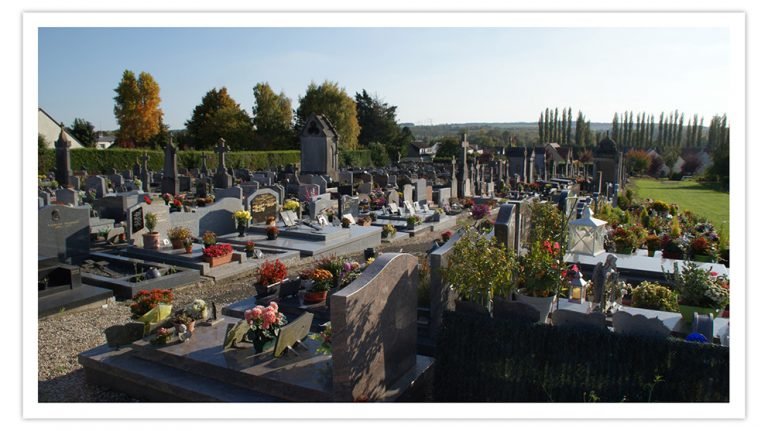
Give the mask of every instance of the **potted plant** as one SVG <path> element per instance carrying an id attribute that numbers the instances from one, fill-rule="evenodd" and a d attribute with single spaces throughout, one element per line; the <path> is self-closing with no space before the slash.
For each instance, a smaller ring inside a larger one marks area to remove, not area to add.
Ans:
<path id="1" fill-rule="evenodd" d="M 382 227 L 382 239 L 389 238 L 391 238 L 395 236 L 397 231 L 393 224 L 387 224 L 386 225 Z"/>
<path id="2" fill-rule="evenodd" d="M 274 225 L 269 225 L 271 226 L 267 226 L 266 231 L 268 241 L 269 240 L 274 240 L 278 237 L 279 233 L 279 231 L 278 227 Z"/>
<path id="3" fill-rule="evenodd" d="M 450 230 L 447 230 L 441 233 L 441 239 L 443 243 L 445 243 L 450 239 L 453 234 L 454 233 Z"/>
<path id="4" fill-rule="evenodd" d="M 170 201 L 174 198 L 173 197 L 170 193 L 165 193 L 161 196 L 166 205 L 169 205 Z"/>
<path id="5" fill-rule="evenodd" d="M 174 297 L 172 290 L 168 289 L 154 289 L 150 290 L 141 290 L 132 297 L 132 302 L 129 307 L 132 314 L 132 318 L 136 319 L 146 314 L 160 304 L 171 304 Z"/>
<path id="6" fill-rule="evenodd" d="M 691 254 L 694 261 L 701 262 L 716 262 L 717 258 L 717 246 L 705 236 L 701 235 L 691 241 L 690 246 Z"/>
<path id="7" fill-rule="evenodd" d="M 686 323 L 690 323 L 694 312 L 701 314 L 711 313 L 716 316 L 729 302 L 729 284 L 724 282 L 714 273 L 698 266 L 690 261 L 686 261 L 681 271 L 678 264 L 674 263 L 674 271 L 671 275 L 665 272 L 665 276 L 679 296 L 680 310 Z"/>
<path id="8" fill-rule="evenodd" d="M 538 309 L 540 313 L 540 323 L 545 322 L 555 303 L 558 293 L 564 285 L 563 276 L 565 269 L 559 258 L 561 249 L 559 243 L 545 240 L 543 241 L 534 241 L 526 255 L 520 258 L 520 272 L 518 280 L 518 299 Z"/>
<path id="9" fill-rule="evenodd" d="M 631 254 L 637 245 L 637 239 L 630 230 L 622 226 L 617 226 L 612 232 L 611 236 L 615 246 L 616 253 L 623 254 Z"/>
<path id="10" fill-rule="evenodd" d="M 683 259 L 685 251 L 685 237 L 678 237 L 674 238 L 671 236 L 665 234 L 662 238 L 661 245 L 662 253 L 662 257 L 668 259 Z"/>
<path id="11" fill-rule="evenodd" d="M 342 228 L 349 228 L 352 223 L 350 220 L 350 219 L 343 217 L 341 220 L 341 224 Z"/>
<path id="12" fill-rule="evenodd" d="M 257 278 L 256 289 L 258 296 L 265 296 L 271 294 L 276 293 L 279 285 L 287 276 L 287 267 L 278 258 L 273 261 L 265 260 L 257 271 Z"/>
<path id="13" fill-rule="evenodd" d="M 233 217 L 236 221 L 237 225 L 237 229 L 239 233 L 238 237 L 244 237 L 246 229 L 248 224 L 252 218 L 251 213 L 246 210 L 237 210 L 233 215 Z"/>
<path id="14" fill-rule="evenodd" d="M 304 303 L 311 304 L 322 302 L 326 300 L 327 294 L 331 287 L 334 278 L 332 273 L 325 269 L 319 268 L 315 268 L 309 276 L 313 283 L 304 296 Z"/>
<path id="15" fill-rule="evenodd" d="M 648 257 L 653 257 L 656 251 L 660 249 L 661 243 L 661 238 L 654 234 L 651 234 L 646 237 L 646 245 L 648 252 Z"/>
<path id="16" fill-rule="evenodd" d="M 209 314 L 207 305 L 205 301 L 201 299 L 195 299 L 193 302 L 185 306 L 184 311 L 185 314 L 195 320 L 203 321 L 208 319 Z"/>
<path id="17" fill-rule="evenodd" d="M 176 332 L 183 341 L 185 337 L 182 335 L 186 333 L 191 334 L 195 331 L 195 319 L 187 314 L 182 310 L 173 315 L 172 322 L 176 328 Z"/>
<path id="18" fill-rule="evenodd" d="M 258 305 L 252 309 L 245 311 L 245 320 L 249 327 L 247 337 L 253 344 L 256 353 L 261 353 L 273 349 L 280 329 L 288 322 L 283 314 L 278 311 L 278 305 L 274 302 L 270 302 L 269 306 L 265 307 Z"/>
<path id="19" fill-rule="evenodd" d="M 469 308 L 488 313 L 492 307 L 492 299 L 496 296 L 511 298 L 513 282 L 518 268 L 516 258 L 511 250 L 499 245 L 494 238 L 489 238 L 481 234 L 477 229 L 470 227 L 462 237 L 455 243 L 453 251 L 449 257 L 447 265 L 441 270 L 443 278 L 457 294 L 460 301 L 456 303 L 457 310 Z"/>
<path id="20" fill-rule="evenodd" d="M 422 220 L 419 216 L 415 215 L 411 215 L 406 218 L 407 227 L 410 231 L 414 229 L 416 225 L 421 224 Z"/>
<path id="21" fill-rule="evenodd" d="M 252 241 L 247 241 L 245 245 L 246 257 L 250 258 L 253 257 L 255 248 L 255 243 Z"/>
<path id="22" fill-rule="evenodd" d="M 312 278 L 311 278 L 315 268 L 307 268 L 299 272 L 300 286 L 301 289 L 308 290 L 312 287 L 313 283 Z"/>
<path id="23" fill-rule="evenodd" d="M 181 226 L 175 226 L 168 230 L 167 235 L 172 244 L 173 249 L 180 249 L 184 246 L 184 242 L 187 238 L 191 237 L 191 231 L 187 227 Z"/>
<path id="24" fill-rule="evenodd" d="M 182 242 L 182 244 L 184 248 L 186 253 L 191 253 L 193 248 L 193 241 L 191 237 L 186 237 Z"/>
<path id="25" fill-rule="evenodd" d="M 149 211 L 145 216 L 145 226 L 149 232 L 143 234 L 144 248 L 147 249 L 158 249 L 160 240 L 159 241 L 160 235 L 155 229 L 157 224 L 157 215 Z"/>
<path id="26" fill-rule="evenodd" d="M 297 213 L 298 214 L 301 204 L 297 201 L 293 199 L 286 199 L 283 205 L 283 211 L 293 211 Z"/>
<path id="27" fill-rule="evenodd" d="M 678 296 L 675 292 L 666 287 L 659 284 L 646 281 L 642 281 L 639 285 L 632 290 L 631 306 L 633 307 L 663 311 L 675 312 L 679 312 Z"/>
<path id="28" fill-rule="evenodd" d="M 204 249 L 203 254 L 204 260 L 209 263 L 211 268 L 228 263 L 232 260 L 233 248 L 228 244 L 214 244 Z"/>
<path id="29" fill-rule="evenodd" d="M 172 201 L 168 204 L 169 206 L 169 212 L 181 212 L 183 208 L 183 204 L 181 198 L 179 197 L 174 197 Z"/>
<path id="30" fill-rule="evenodd" d="M 276 224 L 276 217 L 271 215 L 266 217 L 266 225 L 269 226 L 275 226 Z"/>
<path id="31" fill-rule="evenodd" d="M 360 226 L 371 226 L 372 220 L 370 216 L 366 215 L 361 217 L 357 220 L 357 224 Z"/>
<path id="32" fill-rule="evenodd" d="M 217 240 L 217 237 L 215 233 L 211 231 L 207 231 L 203 233 L 202 237 L 202 241 L 205 248 L 207 248 L 211 246 L 216 244 Z"/>

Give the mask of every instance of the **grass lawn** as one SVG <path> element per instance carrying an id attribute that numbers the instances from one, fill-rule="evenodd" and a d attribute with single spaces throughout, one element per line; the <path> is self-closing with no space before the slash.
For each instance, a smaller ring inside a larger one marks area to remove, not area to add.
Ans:
<path id="1" fill-rule="evenodd" d="M 643 178 L 630 178 L 630 185 L 639 199 L 649 198 L 677 204 L 680 208 L 689 210 L 695 214 L 706 218 L 720 231 L 728 228 L 729 220 L 729 194 L 715 190 L 692 180 L 680 181 L 659 180 Z"/>

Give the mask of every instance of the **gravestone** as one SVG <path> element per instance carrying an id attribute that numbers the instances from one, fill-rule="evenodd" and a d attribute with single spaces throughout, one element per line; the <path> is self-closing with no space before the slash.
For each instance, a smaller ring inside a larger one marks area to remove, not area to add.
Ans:
<path id="1" fill-rule="evenodd" d="M 71 144 L 65 134 L 64 124 L 60 123 L 60 133 L 58 138 L 54 145 L 55 147 L 56 166 L 55 171 L 55 178 L 61 187 L 65 187 L 72 184 L 68 181 L 73 174 L 71 167 L 70 152 Z"/>
<path id="2" fill-rule="evenodd" d="M 340 172 L 339 173 L 339 185 L 350 186 L 353 184 L 353 173 L 349 171 L 342 171 Z"/>
<path id="3" fill-rule="evenodd" d="M 406 202 L 412 203 L 413 201 L 413 186 L 409 184 L 405 184 L 403 188 L 403 201 Z"/>
<path id="4" fill-rule="evenodd" d="M 426 188 L 426 194 L 425 196 L 426 202 L 423 203 L 426 205 L 430 203 L 434 203 L 433 198 L 433 186 L 431 185 L 427 185 Z"/>
<path id="5" fill-rule="evenodd" d="M 132 180 L 134 176 L 132 170 L 125 170 L 121 172 L 121 176 L 122 176 L 124 181 Z"/>
<path id="6" fill-rule="evenodd" d="M 278 195 L 278 201 L 282 206 L 282 204 L 285 200 L 285 193 L 286 195 L 285 187 L 279 184 L 274 184 L 267 187 L 265 188 L 275 191 Z"/>
<path id="7" fill-rule="evenodd" d="M 363 195 L 361 194 L 367 195 L 371 193 L 373 189 L 373 184 L 369 182 L 367 182 L 358 186 L 357 191 L 357 193 Z"/>
<path id="8" fill-rule="evenodd" d="M 215 188 L 214 191 L 215 200 L 219 200 L 225 198 L 230 197 L 242 200 L 243 196 L 243 189 L 238 186 L 234 186 L 225 189 Z"/>
<path id="9" fill-rule="evenodd" d="M 148 161 L 150 158 L 145 150 L 141 158 L 142 163 L 139 178 L 142 184 L 141 190 L 147 193 L 150 191 L 150 173 L 148 167 Z"/>
<path id="10" fill-rule="evenodd" d="M 80 177 L 73 175 L 69 177 L 69 182 L 68 180 L 69 187 L 75 190 L 81 190 L 81 182 Z"/>
<path id="11" fill-rule="evenodd" d="M 189 176 L 184 175 L 180 175 L 178 178 L 179 190 L 180 193 L 186 193 L 192 191 L 192 178 Z"/>
<path id="12" fill-rule="evenodd" d="M 108 176 L 109 181 L 112 183 L 113 190 L 117 191 L 122 189 L 124 185 L 124 179 L 122 175 L 117 174 L 113 174 Z"/>
<path id="13" fill-rule="evenodd" d="M 344 214 L 350 214 L 356 218 L 359 216 L 359 197 L 351 197 L 346 195 L 342 195 L 339 199 L 338 206 L 339 211 L 338 215 L 340 219 Z"/>
<path id="14" fill-rule="evenodd" d="M 445 205 L 450 203 L 450 199 L 453 191 L 449 188 L 440 188 L 432 192 L 432 199 L 435 204 L 441 207 Z"/>
<path id="15" fill-rule="evenodd" d="M 427 204 L 427 183 L 425 179 L 422 178 L 415 181 L 415 189 L 414 187 L 415 196 L 413 200 L 422 204 Z"/>
<path id="16" fill-rule="evenodd" d="M 301 171 L 304 174 L 311 174 L 328 175 L 333 178 L 337 177 L 338 167 L 338 134 L 326 116 L 312 113 L 305 121 L 305 125 L 300 134 L 300 145 L 301 151 L 300 155 Z"/>
<path id="17" fill-rule="evenodd" d="M 169 136 L 168 142 L 165 147 L 165 151 L 164 166 L 161 181 L 161 193 L 163 194 L 168 193 L 174 196 L 178 195 L 180 192 L 180 185 L 178 180 L 177 153 L 177 146 L 172 142 L 172 138 Z"/>
<path id="18" fill-rule="evenodd" d="M 383 399 L 389 387 L 416 367 L 417 353 L 416 293 L 419 281 L 418 270 L 418 258 L 408 254 L 385 253 L 381 255 L 350 285 L 332 295 L 330 299 L 331 321 L 333 329 L 332 341 L 333 365 L 333 388 L 335 401 L 374 401 Z"/>
<path id="19" fill-rule="evenodd" d="M 114 221 L 118 223 L 126 220 L 126 212 L 128 208 L 138 204 L 138 196 L 137 192 L 126 192 L 104 197 L 95 201 L 92 205 L 93 209 L 96 210 L 101 218 L 113 219 Z"/>
<path id="20" fill-rule="evenodd" d="M 394 203 L 395 205 L 399 206 L 400 202 L 400 198 L 399 193 L 395 190 L 391 190 L 391 191 L 387 193 L 387 203 L 390 204 Z"/>
<path id="21" fill-rule="evenodd" d="M 85 182 L 86 186 L 86 190 L 94 190 L 97 199 L 105 196 L 107 192 L 107 188 L 106 179 L 101 176 L 88 176 Z"/>
<path id="22" fill-rule="evenodd" d="M 260 189 L 251 195 L 246 199 L 246 203 L 251 212 L 253 225 L 266 223 L 267 217 L 271 216 L 277 218 L 279 210 L 279 206 L 277 193 L 270 189 Z"/>
<path id="23" fill-rule="evenodd" d="M 375 174 L 373 177 L 375 185 L 376 185 L 380 188 L 385 188 L 389 184 L 390 178 L 389 174 L 385 173 L 381 174 Z"/>
<path id="24" fill-rule="evenodd" d="M 325 194 L 327 189 L 327 182 L 322 176 L 318 175 L 314 175 L 311 179 L 311 184 L 316 184 L 319 188 L 319 194 Z"/>
<path id="25" fill-rule="evenodd" d="M 298 187 L 298 195 L 300 202 L 310 202 L 320 194 L 320 187 L 315 184 L 300 184 Z"/>
<path id="26" fill-rule="evenodd" d="M 333 207 L 333 202 L 328 199 L 318 199 L 309 203 L 309 218 L 314 219 L 318 216 L 323 214 L 326 209 Z"/>
<path id="27" fill-rule="evenodd" d="M 353 196 L 356 194 L 352 185 L 340 185 L 337 187 L 337 191 L 339 195 L 346 195 Z"/>
<path id="28" fill-rule="evenodd" d="M 41 205 L 39 206 L 43 206 L 50 205 L 51 196 L 48 192 L 44 191 L 38 191 L 38 196 L 41 200 Z"/>
<path id="29" fill-rule="evenodd" d="M 57 204 L 77 206 L 79 201 L 78 192 L 72 189 L 65 188 L 55 190 L 56 200 Z"/>
<path id="30" fill-rule="evenodd" d="M 516 226 L 515 222 L 516 218 L 516 204 L 501 204 L 494 226 L 494 236 L 499 244 L 516 253 L 518 252 L 516 238 Z"/>
<path id="31" fill-rule="evenodd" d="M 218 162 L 218 166 L 214 178 L 214 187 L 224 189 L 232 187 L 233 179 L 227 170 L 225 162 L 226 154 L 231 149 L 226 145 L 226 141 L 220 137 L 214 150 L 217 154 Z"/>
<path id="32" fill-rule="evenodd" d="M 88 207 L 74 208 L 53 205 L 43 207 L 38 210 L 38 256 L 42 258 L 54 258 L 63 263 L 78 263 L 77 259 L 90 254 L 90 225 L 89 221 L 90 211 Z"/>

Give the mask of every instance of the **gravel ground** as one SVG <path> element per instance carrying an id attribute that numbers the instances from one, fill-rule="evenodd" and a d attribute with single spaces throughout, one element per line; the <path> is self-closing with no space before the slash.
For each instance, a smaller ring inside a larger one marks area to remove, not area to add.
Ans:
<path id="1" fill-rule="evenodd" d="M 77 361 L 77 354 L 101 345 L 106 342 L 103 331 L 110 326 L 130 322 L 129 301 L 115 301 L 104 307 L 77 309 L 40 319 L 38 327 L 38 381 L 38 402 L 135 402 L 139 401 L 124 394 L 86 383 L 83 369 Z M 245 276 L 238 279 L 230 279 L 217 284 L 205 277 L 196 283 L 174 289 L 174 306 L 181 306 L 190 302 L 197 297 L 216 302 L 217 306 L 221 307 L 253 295 L 253 276 Z M 439 238 L 439 233 L 432 234 L 405 239 L 392 244 L 384 244 L 376 251 L 383 252 L 405 252 L 421 257 L 425 256 L 433 241 Z M 306 267 L 312 265 L 312 259 L 306 259 L 289 268 L 289 275 L 293 276 Z M 350 256 L 362 261 L 362 252 Z"/>

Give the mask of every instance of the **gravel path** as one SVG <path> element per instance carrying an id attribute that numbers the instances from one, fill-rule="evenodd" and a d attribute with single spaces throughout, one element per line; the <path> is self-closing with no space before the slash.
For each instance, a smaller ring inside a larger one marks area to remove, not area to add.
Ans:
<path id="1" fill-rule="evenodd" d="M 135 402 L 139 401 L 124 394 L 86 383 L 83 369 L 77 361 L 77 354 L 106 343 L 103 331 L 110 326 L 130 322 L 129 301 L 117 301 L 101 307 L 72 310 L 40 319 L 38 327 L 38 381 L 38 402 Z M 238 279 L 230 279 L 217 284 L 205 277 L 196 283 L 174 289 L 174 306 L 181 306 L 199 298 L 216 302 L 218 308 L 243 299 L 253 295 L 253 277 L 249 275 Z M 434 240 L 440 237 L 439 232 L 406 239 L 391 244 L 382 244 L 378 252 L 406 252 L 423 258 Z M 299 263 L 289 268 L 289 275 L 293 276 L 306 267 L 312 265 L 312 259 L 304 259 Z M 361 261 L 363 256 L 362 252 L 350 256 Z"/>

